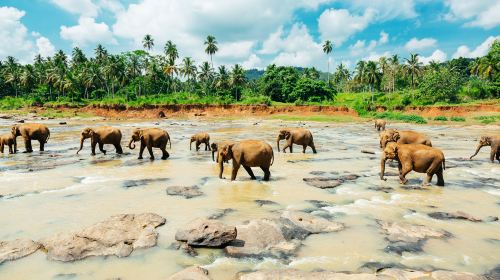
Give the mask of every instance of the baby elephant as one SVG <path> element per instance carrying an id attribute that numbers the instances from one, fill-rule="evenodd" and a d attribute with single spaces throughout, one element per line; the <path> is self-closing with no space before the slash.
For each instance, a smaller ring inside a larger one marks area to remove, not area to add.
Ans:
<path id="1" fill-rule="evenodd" d="M 223 163 L 232 160 L 233 168 L 232 170 L 231 181 L 235 180 L 240 166 L 243 166 L 250 176 L 252 180 L 256 179 L 252 170 L 251 167 L 260 167 L 264 172 L 264 181 L 268 181 L 270 178 L 270 167 L 273 163 L 274 159 L 273 149 L 269 144 L 263 141 L 253 140 L 246 140 L 235 143 L 220 145 L 218 152 L 218 162 L 220 170 L 219 174 L 219 178 L 222 178 L 223 170 Z"/>
<path id="2" fill-rule="evenodd" d="M 494 163 L 494 159 L 498 160 L 500 163 L 500 135 L 498 136 L 483 136 L 480 138 L 478 146 L 475 152 L 470 158 L 471 159 L 478 154 L 478 153 L 482 147 L 487 146 L 491 146 L 490 159 L 491 162 Z"/>
<path id="3" fill-rule="evenodd" d="M 375 122 L 375 128 L 378 130 L 376 131 L 385 130 L 386 125 L 386 121 L 381 119 L 376 119 Z"/>
<path id="4" fill-rule="evenodd" d="M 131 139 L 128 145 L 130 149 L 135 149 L 135 146 L 134 142 L 141 141 L 140 150 L 138 159 L 143 159 L 143 153 L 145 148 L 147 147 L 151 160 L 155 160 L 154 159 L 152 148 L 159 148 L 162 152 L 162 160 L 166 160 L 169 156 L 169 154 L 166 150 L 166 146 L 170 141 L 170 149 L 171 147 L 171 141 L 168 133 L 162 129 L 156 128 L 150 128 L 146 129 L 135 129 L 132 134 Z"/>
<path id="5" fill-rule="evenodd" d="M 196 151 L 199 151 L 200 147 L 199 147 L 203 142 L 205 145 L 205 151 L 210 150 L 210 137 L 208 133 L 202 132 L 204 133 L 198 133 L 192 136 L 191 135 L 190 144 L 190 151 L 191 149 L 191 145 L 194 141 L 196 144 Z"/>
<path id="6" fill-rule="evenodd" d="M 8 134 L 1 135 L 0 138 L 0 152 L 3 153 L 4 153 L 4 148 L 6 144 L 9 148 L 9 154 L 13 154 L 16 153 L 17 145 L 14 135 L 11 133 L 6 133 Z"/>
<path id="7" fill-rule="evenodd" d="M 305 153 L 307 146 L 312 147 L 313 153 L 317 153 L 315 147 L 312 134 L 309 130 L 301 128 L 284 128 L 286 129 L 281 129 L 277 138 L 277 145 L 278 151 L 280 151 L 279 144 L 280 140 L 286 139 L 286 143 L 284 149 L 283 147 L 283 152 L 286 153 L 285 149 L 289 148 L 291 154 L 293 151 L 293 144 L 295 144 L 303 146 L 303 153 Z"/>
<path id="8" fill-rule="evenodd" d="M 121 145 L 122 134 L 119 129 L 108 126 L 102 126 L 104 127 L 90 128 L 85 128 L 81 133 L 80 147 L 77 154 L 82 150 L 85 139 L 91 138 L 91 145 L 92 155 L 96 155 L 95 151 L 96 145 L 99 145 L 99 149 L 104 155 L 107 152 L 103 149 L 105 144 L 109 144 L 114 145 L 115 149 L 118 154 L 122 154 L 123 152 Z"/>
<path id="9" fill-rule="evenodd" d="M 25 144 L 26 152 L 29 153 L 33 152 L 32 146 L 31 144 L 31 140 L 35 140 L 39 141 L 40 145 L 40 151 L 44 151 L 44 146 L 48 141 L 50 137 L 50 132 L 46 125 L 41 124 L 31 123 L 27 123 L 20 125 L 14 125 L 11 130 L 15 139 L 18 136 L 22 136 L 24 140 Z"/>
<path id="10" fill-rule="evenodd" d="M 401 185 L 407 183 L 406 175 L 413 170 L 419 173 L 426 173 L 427 177 L 424 181 L 424 185 L 429 185 L 434 174 L 436 174 L 438 179 L 437 186 L 444 186 L 443 170 L 445 169 L 445 158 L 443 152 L 439 149 L 430 147 L 422 144 L 399 144 L 392 142 L 387 144 L 383 152 L 381 159 L 381 168 L 380 179 L 384 181 L 385 163 L 387 159 L 393 159 L 398 161 L 398 165 L 400 181 Z"/>
<path id="11" fill-rule="evenodd" d="M 410 130 L 406 131 L 401 131 L 393 129 L 389 129 L 380 133 L 380 147 L 384 149 L 389 142 L 396 142 L 399 144 L 423 144 L 432 147 L 431 140 L 424 134 Z"/>

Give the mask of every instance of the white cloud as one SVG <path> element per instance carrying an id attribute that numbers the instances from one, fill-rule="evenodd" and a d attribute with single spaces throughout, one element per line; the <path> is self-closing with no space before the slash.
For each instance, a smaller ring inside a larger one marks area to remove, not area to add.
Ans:
<path id="1" fill-rule="evenodd" d="M 263 68 L 262 61 L 256 54 L 251 54 L 248 58 L 247 60 L 242 63 L 242 67 L 245 69 L 249 69 L 258 68 L 258 69 Z"/>
<path id="2" fill-rule="evenodd" d="M 51 0 L 52 3 L 56 5 L 60 8 L 70 13 L 75 14 L 91 17 L 93 17 L 97 16 L 99 7 L 96 5 L 90 0 Z"/>
<path id="3" fill-rule="evenodd" d="M 389 34 L 383 31 L 380 34 L 379 44 L 384 44 L 388 42 L 389 38 Z"/>
<path id="4" fill-rule="evenodd" d="M 60 35 L 63 39 L 68 40 L 72 42 L 74 46 L 84 46 L 90 43 L 116 44 L 116 40 L 115 40 L 111 31 L 106 23 L 96 23 L 94 18 L 84 17 L 80 17 L 77 25 L 69 27 L 61 26 L 60 31 Z"/>
<path id="5" fill-rule="evenodd" d="M 376 61 L 376 62 L 382 57 L 388 57 L 392 54 L 391 53 L 387 51 L 382 53 L 374 52 L 370 52 L 369 55 L 364 58 L 363 59 L 363 60 L 370 61 Z"/>
<path id="6" fill-rule="evenodd" d="M 431 55 L 426 57 L 424 56 L 420 57 L 420 61 L 425 65 L 427 65 L 432 61 L 438 62 L 442 62 L 446 61 L 447 57 L 447 54 L 439 49 L 436 49 Z"/>
<path id="7" fill-rule="evenodd" d="M 415 0 L 352 0 L 348 2 L 353 9 L 360 12 L 370 9 L 374 11 L 376 19 L 377 20 L 381 21 L 393 19 L 408 18 L 413 18 L 417 16 L 415 9 Z"/>
<path id="8" fill-rule="evenodd" d="M 217 55 L 218 57 L 227 58 L 238 58 L 236 59 L 247 58 L 251 53 L 251 51 L 254 45 L 254 41 L 237 41 L 235 42 L 223 43 L 219 44 L 219 52 L 218 50 Z"/>
<path id="9" fill-rule="evenodd" d="M 318 19 L 319 30 L 323 40 L 332 40 L 335 45 L 339 46 L 356 33 L 365 29 L 373 19 L 375 12 L 371 9 L 366 10 L 363 15 L 357 15 L 351 14 L 348 10 L 344 9 L 337 10 L 335 9 L 328 9 L 323 12 Z"/>
<path id="10" fill-rule="evenodd" d="M 405 48 L 409 51 L 415 51 L 428 49 L 436 46 L 437 42 L 437 40 L 433 38 L 425 38 L 421 39 L 413 38 L 405 44 Z"/>
<path id="11" fill-rule="evenodd" d="M 365 40 L 357 40 L 355 44 L 354 44 L 349 47 L 351 55 L 356 56 L 367 53 L 373 52 L 376 47 L 384 44 L 388 42 L 389 38 L 389 34 L 381 30 L 380 34 L 380 38 L 377 40 L 371 40 L 367 45 Z"/>
<path id="12" fill-rule="evenodd" d="M 453 54 L 453 58 L 463 57 L 468 58 L 474 58 L 486 55 L 491 46 L 495 40 L 500 40 L 500 36 L 490 36 L 473 50 L 471 50 L 465 45 L 460 46 L 456 49 L 458 50 Z"/>
<path id="13" fill-rule="evenodd" d="M 55 51 L 55 48 L 48 38 L 42 36 L 42 37 L 37 38 L 36 43 L 36 47 L 37 45 L 38 52 L 42 57 L 46 57 L 54 55 Z"/>
<path id="14" fill-rule="evenodd" d="M 445 5 L 449 7 L 449 13 L 444 16 L 445 19 L 450 21 L 459 20 L 466 20 L 466 26 L 482 27 L 483 28 L 489 29 L 500 25 L 500 1 L 496 0 L 476 0 L 472 1 L 456 0 L 446 0 Z"/>

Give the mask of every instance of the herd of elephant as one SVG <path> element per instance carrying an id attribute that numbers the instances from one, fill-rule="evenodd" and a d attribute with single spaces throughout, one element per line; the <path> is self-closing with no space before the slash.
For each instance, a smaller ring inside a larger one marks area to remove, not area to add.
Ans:
<path id="1" fill-rule="evenodd" d="M 384 181 L 385 164 L 387 160 L 395 160 L 398 164 L 400 183 L 405 184 L 408 180 L 404 177 L 410 172 L 426 173 L 424 185 L 430 184 L 433 176 L 437 176 L 437 185 L 444 186 L 443 172 L 445 168 L 445 158 L 442 151 L 432 146 L 430 138 L 419 132 L 408 130 L 385 129 L 387 123 L 383 120 L 375 120 L 375 128 L 380 132 L 380 146 L 382 150 L 380 179 Z M 193 135 L 190 139 L 190 149 L 194 141 L 198 152 L 200 145 L 205 144 L 205 150 L 212 151 L 212 160 L 218 162 L 220 169 L 218 178 L 222 178 L 224 163 L 232 160 L 233 167 L 231 176 L 231 180 L 235 180 L 240 167 L 243 166 L 252 179 L 256 179 L 251 167 L 260 167 L 264 173 L 263 181 L 268 181 L 271 175 L 270 168 L 274 161 L 274 154 L 273 149 L 266 141 L 255 140 L 227 141 L 210 144 L 210 135 L 204 132 Z M 17 153 L 17 137 L 21 136 L 24 140 L 26 152 L 33 152 L 31 141 L 34 140 L 40 142 L 40 151 L 44 151 L 44 146 L 50 138 L 50 131 L 46 125 L 34 123 L 27 124 L 12 125 L 11 132 L 0 136 L 0 150 L 3 154 L 5 145 L 9 147 L 9 154 Z M 160 148 L 163 160 L 168 159 L 167 144 L 171 149 L 171 140 L 167 131 L 157 128 L 133 129 L 128 146 L 131 150 L 135 148 L 135 142 L 140 142 L 139 160 L 143 158 L 143 152 L 147 148 L 150 155 L 150 160 L 154 160 L 153 148 Z M 122 134 L 120 129 L 108 126 L 93 128 L 85 128 L 81 133 L 80 145 L 77 154 L 83 149 L 84 140 L 91 138 L 91 151 L 94 156 L 97 144 L 102 153 L 106 154 L 105 144 L 114 145 L 117 154 L 123 154 L 121 144 Z M 279 140 L 286 140 L 283 152 L 287 149 L 292 153 L 294 145 L 300 145 L 304 154 L 309 146 L 317 154 L 311 131 L 303 128 L 284 128 L 279 131 L 277 139 L 277 147 L 280 152 Z M 493 164 L 495 157 L 500 163 L 500 136 L 490 136 L 481 136 L 475 153 L 469 158 L 472 159 L 483 146 L 491 146 L 490 160 Z"/>

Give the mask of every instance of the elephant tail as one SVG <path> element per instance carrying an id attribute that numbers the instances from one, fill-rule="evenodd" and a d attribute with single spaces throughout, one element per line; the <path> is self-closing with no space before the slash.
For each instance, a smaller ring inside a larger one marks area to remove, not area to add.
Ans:
<path id="1" fill-rule="evenodd" d="M 271 149 L 272 153 L 272 158 L 271 165 L 273 165 L 274 161 L 274 153 L 273 149 Z"/>
<path id="2" fill-rule="evenodd" d="M 48 131 L 48 134 L 46 140 L 45 138 L 45 143 L 47 143 L 50 138 L 50 131 Z"/>
<path id="3" fill-rule="evenodd" d="M 168 134 L 168 139 L 167 140 L 169 143 L 169 147 L 171 150 L 171 139 L 169 135 Z"/>
<path id="4" fill-rule="evenodd" d="M 445 170 L 446 169 L 445 164 L 445 158 L 443 158 L 442 167 L 443 165 L 443 170 Z"/>

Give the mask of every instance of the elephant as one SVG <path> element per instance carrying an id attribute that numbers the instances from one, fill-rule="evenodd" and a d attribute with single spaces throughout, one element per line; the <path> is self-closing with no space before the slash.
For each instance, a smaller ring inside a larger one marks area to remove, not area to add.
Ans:
<path id="1" fill-rule="evenodd" d="M 44 146 L 48 141 L 50 137 L 50 132 L 47 126 L 42 124 L 32 123 L 28 123 L 20 125 L 14 125 L 11 130 L 15 140 L 14 145 L 15 152 L 17 148 L 17 144 L 16 140 L 17 136 L 22 136 L 24 140 L 25 144 L 26 153 L 30 153 L 33 152 L 32 146 L 31 144 L 31 140 L 35 140 L 39 141 L 40 145 L 40 151 L 44 151 Z"/>
<path id="2" fill-rule="evenodd" d="M 305 153 L 307 147 L 310 146 L 315 154 L 317 153 L 315 147 L 312 134 L 309 130 L 301 128 L 285 128 L 280 130 L 277 139 L 277 144 L 278 152 L 280 151 L 279 144 L 280 140 L 286 139 L 286 143 L 284 149 L 283 147 L 283 152 L 286 153 L 286 148 L 289 148 L 291 154 L 293 151 L 293 144 L 302 145 L 303 149 L 303 153 Z"/>
<path id="3" fill-rule="evenodd" d="M 438 186 L 444 186 L 443 172 L 445 169 L 445 158 L 443 153 L 441 150 L 421 144 L 401 144 L 392 142 L 387 144 L 382 154 L 380 164 L 381 168 L 380 179 L 384 181 L 385 163 L 387 159 L 397 160 L 398 164 L 400 183 L 403 184 L 407 183 L 406 175 L 413 170 L 419 173 L 426 173 L 427 177 L 424 181 L 424 185 L 429 185 L 432 179 L 433 175 L 437 175 L 438 180 L 437 183 Z"/>
<path id="4" fill-rule="evenodd" d="M 380 133 L 380 146 L 383 150 L 385 148 L 388 142 L 396 142 L 399 144 L 423 144 L 432 147 L 431 140 L 424 134 L 417 132 L 409 130 L 403 131 L 393 129 L 389 129 Z"/>
<path id="5" fill-rule="evenodd" d="M 271 174 L 269 170 L 274 161 L 274 155 L 272 147 L 267 142 L 256 140 L 244 140 L 242 141 L 230 144 L 224 144 L 219 147 L 218 154 L 218 162 L 220 170 L 219 176 L 222 180 L 223 168 L 223 163 L 232 159 L 233 168 L 232 170 L 231 181 L 235 181 L 240 166 L 243 166 L 250 176 L 252 180 L 256 179 L 251 167 L 260 167 L 264 172 L 264 181 L 268 181 Z"/>
<path id="6" fill-rule="evenodd" d="M 212 153 L 212 160 L 215 161 L 215 160 L 214 156 L 216 152 L 217 153 L 219 145 L 220 146 L 226 145 L 230 145 L 236 143 L 233 141 L 222 141 L 224 142 L 213 143 L 210 145 Z M 219 161 L 219 155 L 217 154 L 217 164 Z"/>
<path id="7" fill-rule="evenodd" d="M 500 135 L 498 136 L 482 136 L 479 141 L 479 143 L 475 152 L 470 158 L 471 159 L 478 154 L 478 153 L 482 147 L 487 146 L 491 146 L 490 159 L 491 162 L 494 163 L 494 159 L 498 160 L 500 163 Z"/>
<path id="8" fill-rule="evenodd" d="M 200 147 L 199 147 L 203 142 L 205 145 L 205 151 L 209 150 L 210 152 L 210 137 L 208 133 L 202 132 L 203 133 L 198 133 L 190 137 L 190 151 L 191 149 L 192 143 L 195 142 L 196 144 L 196 151 L 199 151 Z"/>
<path id="9" fill-rule="evenodd" d="M 122 154 L 123 152 L 121 145 L 122 134 L 120 130 L 116 128 L 108 126 L 101 126 L 103 127 L 91 128 L 85 128 L 81 133 L 80 147 L 76 154 L 77 154 L 82 150 L 85 139 L 91 138 L 91 143 L 92 155 L 96 155 L 95 151 L 96 145 L 99 145 L 99 150 L 104 154 L 106 154 L 106 150 L 103 149 L 105 144 L 111 144 L 115 146 L 116 152 L 118 154 Z"/>
<path id="10" fill-rule="evenodd" d="M 376 119 L 375 122 L 375 127 L 377 130 L 378 131 L 382 130 L 383 132 L 385 129 L 386 125 L 386 121 L 381 119 Z"/>
<path id="11" fill-rule="evenodd" d="M 128 146 L 131 149 L 135 149 L 135 145 L 134 142 L 140 141 L 141 143 L 139 155 L 138 159 L 143 159 L 143 153 L 145 148 L 147 147 L 151 160 L 154 160 L 154 157 L 152 147 L 161 149 L 162 153 L 162 160 L 166 160 L 169 156 L 169 154 L 166 150 L 167 143 L 170 143 L 170 149 L 171 147 L 171 140 L 168 132 L 158 128 L 148 128 L 146 129 L 135 129 L 132 133 L 131 139 Z"/>
<path id="12" fill-rule="evenodd" d="M 4 148 L 6 144 L 9 148 L 9 154 L 14 154 L 16 151 L 16 141 L 14 135 L 11 133 L 6 133 L 8 134 L 1 135 L 0 138 L 0 152 L 3 153 L 4 153 Z"/>

